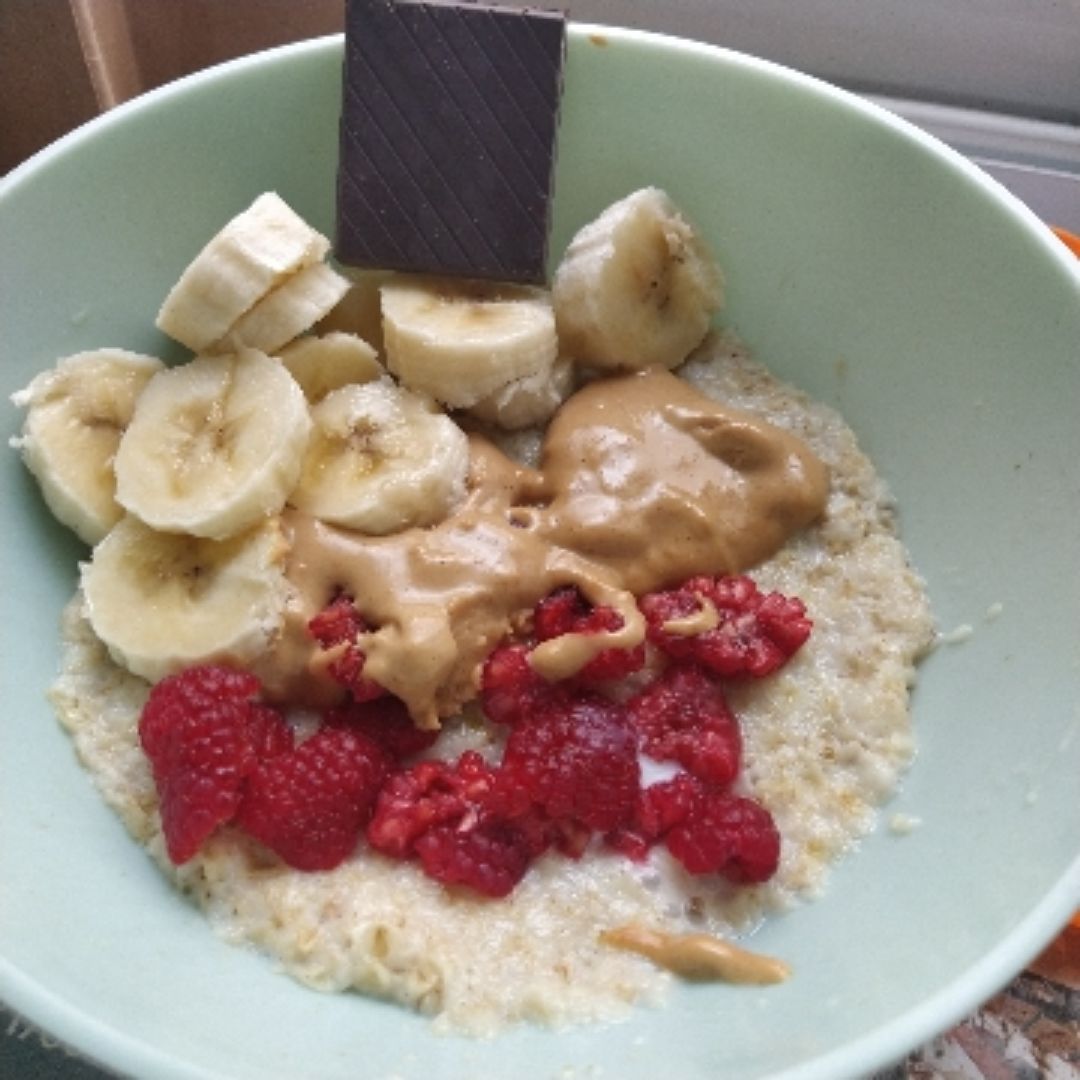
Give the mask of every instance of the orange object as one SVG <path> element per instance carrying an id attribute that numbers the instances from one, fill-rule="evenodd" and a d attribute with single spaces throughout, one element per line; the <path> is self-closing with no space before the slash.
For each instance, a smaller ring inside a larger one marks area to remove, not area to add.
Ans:
<path id="1" fill-rule="evenodd" d="M 1076 255 L 1080 258 L 1080 237 L 1063 229 L 1052 227 L 1052 230 L 1063 243 Z"/>

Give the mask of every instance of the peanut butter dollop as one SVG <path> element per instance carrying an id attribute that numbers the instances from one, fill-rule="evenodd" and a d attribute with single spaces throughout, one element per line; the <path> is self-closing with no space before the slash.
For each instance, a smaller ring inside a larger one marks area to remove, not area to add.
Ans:
<path id="1" fill-rule="evenodd" d="M 366 657 L 364 673 L 404 701 L 418 726 L 433 727 L 475 696 L 482 661 L 509 632 L 522 627 L 535 603 L 559 586 L 576 585 L 592 604 L 612 606 L 624 616 L 622 629 L 588 638 L 572 634 L 544 643 L 531 654 L 535 668 L 548 679 L 576 673 L 601 647 L 632 647 L 644 638 L 644 624 L 633 597 L 693 576 L 741 571 L 765 560 L 823 511 L 828 485 L 827 469 L 801 440 L 754 415 L 717 404 L 665 370 L 596 381 L 575 394 L 560 408 L 545 437 L 539 471 L 520 467 L 480 436 L 471 436 L 468 496 L 443 523 L 383 537 L 361 536 L 289 510 L 283 520 L 292 546 L 286 573 L 296 590 L 278 644 L 256 668 L 271 696 L 322 706 L 339 696 L 305 624 L 337 594 L 348 593 L 372 630 L 359 640 Z"/>
<path id="2" fill-rule="evenodd" d="M 678 975 L 689 980 L 716 980 L 745 984 L 774 984 L 785 980 L 792 974 L 787 964 L 775 958 L 748 951 L 713 935 L 699 933 L 678 935 L 632 924 L 601 932 L 600 939 L 606 944 L 636 952 Z"/>

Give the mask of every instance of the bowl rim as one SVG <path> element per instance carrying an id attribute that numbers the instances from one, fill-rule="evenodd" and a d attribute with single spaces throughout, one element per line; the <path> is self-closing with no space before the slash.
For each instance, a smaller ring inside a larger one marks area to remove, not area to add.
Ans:
<path id="1" fill-rule="evenodd" d="M 845 1044 L 816 1058 L 772 1074 L 773 1080 L 832 1080 L 890 1066 L 918 1046 L 958 1022 L 994 994 L 1051 942 L 1080 905 L 1080 852 L 1053 887 L 990 952 L 925 1001 Z M 886 108 L 813 75 L 733 49 L 653 31 L 574 21 L 568 24 L 568 35 L 577 39 L 600 38 L 716 60 L 777 78 L 888 128 L 948 165 L 997 202 L 1074 284 L 1080 301 L 1080 262 L 1028 206 L 961 153 Z M 101 1067 L 127 1074 L 171 1080 L 211 1080 L 222 1075 L 186 1063 L 79 1010 L 4 957 L 0 955 L 0 1002 Z M 301 57 L 340 49 L 345 35 L 337 33 L 282 45 L 225 61 L 161 85 L 93 118 L 43 148 L 0 179 L 0 203 L 54 161 L 128 116 L 232 73 L 290 57 Z"/>

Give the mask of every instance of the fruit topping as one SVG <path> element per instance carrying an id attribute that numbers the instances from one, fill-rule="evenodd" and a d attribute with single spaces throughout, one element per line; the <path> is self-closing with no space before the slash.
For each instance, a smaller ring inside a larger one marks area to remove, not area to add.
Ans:
<path id="1" fill-rule="evenodd" d="M 534 632 L 539 641 L 545 641 L 567 634 L 594 634 L 619 630 L 623 625 L 623 617 L 611 607 L 593 607 L 575 586 L 566 586 L 556 590 L 538 604 L 534 611 Z M 595 656 L 578 674 L 578 678 L 590 681 L 604 681 L 623 677 L 640 669 L 645 663 L 645 648 L 643 644 L 631 649 L 609 648 Z"/>
<path id="2" fill-rule="evenodd" d="M 688 815 L 666 834 L 665 843 L 673 855 L 693 874 L 718 873 L 738 884 L 760 883 L 772 876 L 778 866 L 780 853 L 780 835 L 769 812 L 754 800 L 715 791 L 703 792 L 695 799 Z"/>
<path id="3" fill-rule="evenodd" d="M 675 761 L 701 780 L 720 786 L 729 785 L 739 773 L 741 754 L 741 736 L 736 719 L 728 707 L 720 683 L 702 667 L 686 663 L 673 665 L 627 702 L 627 709 L 642 739 L 642 748 L 647 755 L 659 761 Z"/>
<path id="4" fill-rule="evenodd" d="M 279 714 L 257 702 L 261 684 L 254 676 L 223 667 L 206 665 L 192 668 L 163 680 L 152 689 L 139 721 L 140 740 L 150 762 L 159 795 L 161 819 L 169 857 L 178 865 L 194 856 L 205 839 L 220 825 L 232 819 L 240 805 L 244 782 L 264 758 L 271 759 L 292 747 L 292 736 Z"/>
<path id="5" fill-rule="evenodd" d="M 396 760 L 404 760 L 432 746 L 440 736 L 438 731 L 418 728 L 414 723 L 404 703 L 391 695 L 385 694 L 377 699 L 362 702 L 350 701 L 327 712 L 324 719 L 328 725 L 357 731 L 369 738 Z"/>
<path id="6" fill-rule="evenodd" d="M 481 678 L 480 703 L 485 715 L 493 722 L 511 725 L 527 720 L 552 694 L 553 686 L 533 669 L 527 658 L 531 648 L 522 644 L 500 646 L 490 654 L 482 669 Z"/>
<path id="7" fill-rule="evenodd" d="M 382 695 L 385 690 L 372 680 L 363 677 L 365 655 L 357 643 L 358 636 L 368 630 L 367 624 L 349 597 L 340 594 L 308 622 L 308 631 L 325 650 L 337 650 L 336 654 L 327 665 L 327 672 L 334 679 L 349 690 L 354 700 L 358 702 L 370 701 Z"/>
<path id="8" fill-rule="evenodd" d="M 802 601 L 776 593 L 762 594 L 751 579 L 742 574 L 716 577 L 692 577 L 676 589 L 646 594 L 638 602 L 648 624 L 648 639 L 666 654 L 676 659 L 693 659 L 720 675 L 762 677 L 780 668 L 809 637 L 812 625 Z M 712 628 L 698 629 L 694 624 L 700 619 Z"/>
<path id="9" fill-rule="evenodd" d="M 379 795 L 373 817 L 367 829 L 367 839 L 375 849 L 393 857 L 406 858 L 414 853 L 417 840 L 430 829 L 445 825 L 464 831 L 479 821 L 485 806 L 485 799 L 493 787 L 495 773 L 478 752 L 468 750 L 454 763 L 442 761 L 423 761 L 391 777 Z"/>
<path id="10" fill-rule="evenodd" d="M 426 875 L 447 885 L 464 885 L 486 896 L 498 898 L 508 895 L 526 873 L 532 858 L 529 839 L 521 829 L 513 824 L 499 819 L 479 821 L 473 828 L 461 830 L 449 825 L 438 826 L 422 834 L 416 841 L 415 847 Z"/>
<path id="11" fill-rule="evenodd" d="M 290 866 L 308 871 L 333 869 L 353 852 L 370 817 L 374 802 L 390 767 L 385 753 L 366 736 L 342 727 L 324 727 L 291 751 L 266 761 L 251 773 L 236 821 L 248 833 L 274 851 Z"/>
<path id="12" fill-rule="evenodd" d="M 584 692 L 553 696 L 528 721 L 513 728 L 506 745 L 502 767 L 511 782 L 528 795 L 531 802 L 553 819 L 575 821 L 598 831 L 608 831 L 629 820 L 634 812 L 640 781 L 636 733 L 623 707 L 596 695 Z"/>

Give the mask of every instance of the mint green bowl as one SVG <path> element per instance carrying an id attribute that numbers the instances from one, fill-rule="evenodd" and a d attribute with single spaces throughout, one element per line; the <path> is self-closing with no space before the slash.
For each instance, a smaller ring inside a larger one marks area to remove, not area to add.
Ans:
<path id="1" fill-rule="evenodd" d="M 4 538 L 0 654 L 0 998 L 107 1067 L 142 1078 L 569 1077 L 843 1077 L 885 1066 L 992 996 L 1050 939 L 1080 902 L 1080 270 L 1034 216 L 961 158 L 894 118 L 824 84 L 733 52 L 637 33 L 576 26 L 571 37 L 560 151 L 554 252 L 606 203 L 646 183 L 666 187 L 710 236 L 730 277 L 728 320 L 777 372 L 843 410 L 899 498 L 905 536 L 929 587 L 941 628 L 973 627 L 967 643 L 941 648 L 924 666 L 914 705 L 921 754 L 889 813 L 917 816 L 923 825 L 902 838 L 883 828 L 837 868 L 824 897 L 762 928 L 756 944 L 791 961 L 796 976 L 780 988 L 679 987 L 665 1009 L 641 1008 L 623 1023 L 554 1032 L 525 1028 L 488 1042 L 434 1037 L 426 1021 L 383 1003 L 305 991 L 256 954 L 220 943 L 195 910 L 173 892 L 97 796 L 43 697 L 58 659 L 57 617 L 73 586 L 82 548 L 51 521 L 14 452 L 0 455 Z M 159 302 L 196 246 L 261 190 L 275 189 L 323 230 L 332 228 L 341 42 L 332 38 L 252 57 L 166 87 L 79 130 L 16 171 L 0 185 L 0 374 L 4 398 L 60 355 L 103 344 L 170 352 L 152 325 Z M 17 431 L 17 410 L 3 408 L 4 435 Z"/>

